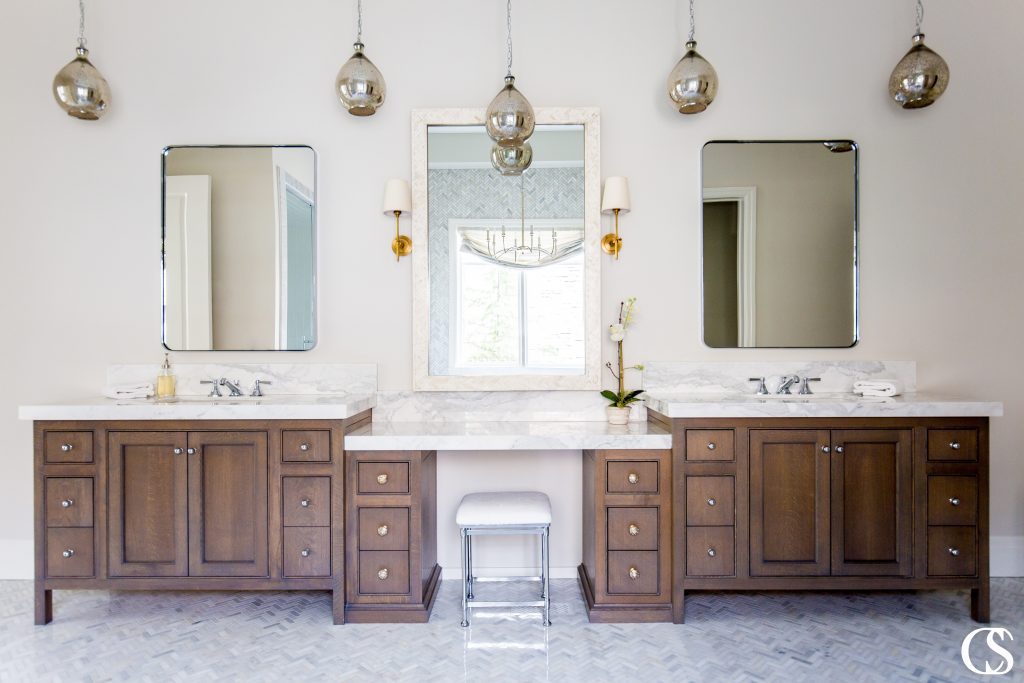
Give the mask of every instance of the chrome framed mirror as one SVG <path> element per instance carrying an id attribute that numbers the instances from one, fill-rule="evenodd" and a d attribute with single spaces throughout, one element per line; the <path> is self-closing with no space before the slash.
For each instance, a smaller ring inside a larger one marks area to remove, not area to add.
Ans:
<path id="1" fill-rule="evenodd" d="M 232 350 L 236 351 L 307 350 L 316 345 L 317 325 L 316 247 L 317 241 L 316 155 L 312 147 L 299 145 L 229 146 L 169 146 L 162 151 L 162 343 L 170 350 Z"/>
<path id="2" fill-rule="evenodd" d="M 715 348 L 847 348 L 859 341 L 858 248 L 858 145 L 851 140 L 818 140 L 814 141 L 710 141 L 702 150 L 702 335 L 705 345 Z"/>
<path id="3" fill-rule="evenodd" d="M 484 109 L 414 110 L 412 114 L 413 380 L 415 390 L 461 390 L 598 389 L 600 384 L 600 145 L 599 114 L 597 108 L 537 108 L 537 127 L 530 140 L 532 159 L 525 172 L 510 174 L 501 159 L 492 162 L 492 143 L 484 128 Z"/>

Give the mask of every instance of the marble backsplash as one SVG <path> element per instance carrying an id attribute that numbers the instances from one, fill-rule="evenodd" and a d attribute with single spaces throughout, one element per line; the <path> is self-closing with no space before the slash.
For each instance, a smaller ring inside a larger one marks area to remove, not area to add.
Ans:
<path id="1" fill-rule="evenodd" d="M 377 364 L 287 364 L 279 363 L 257 364 L 211 364 L 173 363 L 172 367 L 177 379 L 177 395 L 209 395 L 210 385 L 199 384 L 201 380 L 225 378 L 237 382 L 247 395 L 257 378 L 266 384 L 263 391 L 266 395 L 373 394 L 377 389 Z M 154 383 L 160 367 L 155 364 L 124 364 L 107 367 L 107 386 Z"/>
<path id="2" fill-rule="evenodd" d="M 542 421 L 606 421 L 605 407 L 608 402 L 596 391 L 409 392 L 382 391 L 377 394 L 377 404 L 374 410 L 374 422 L 503 422 Z"/>
<path id="3" fill-rule="evenodd" d="M 813 393 L 849 393 L 855 381 L 865 379 L 893 379 L 901 381 L 907 393 L 916 391 L 916 361 L 746 361 L 740 362 L 651 362 L 645 364 L 643 386 L 646 391 L 653 394 L 754 394 L 757 384 L 747 380 L 751 377 L 765 377 L 768 389 L 774 392 L 782 375 L 797 375 L 801 377 L 820 377 L 822 381 L 811 384 Z"/>

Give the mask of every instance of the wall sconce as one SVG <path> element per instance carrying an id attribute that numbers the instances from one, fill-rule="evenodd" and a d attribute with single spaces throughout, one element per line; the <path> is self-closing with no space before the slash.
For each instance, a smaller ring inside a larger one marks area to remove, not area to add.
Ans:
<path id="1" fill-rule="evenodd" d="M 614 213 L 614 233 L 605 234 L 601 241 L 601 246 L 604 252 L 611 255 L 617 260 L 622 246 L 622 240 L 619 236 L 618 219 L 620 212 L 629 212 L 631 207 L 628 178 L 624 177 L 610 177 L 605 180 L 603 197 L 601 209 L 602 213 Z"/>
<path id="2" fill-rule="evenodd" d="M 386 183 L 383 204 L 383 214 L 395 216 L 396 236 L 392 242 L 391 247 L 396 256 L 396 263 L 403 256 L 409 255 L 412 250 L 412 241 L 410 237 L 400 234 L 400 219 L 401 213 L 411 213 L 411 190 L 407 181 L 400 179 L 389 179 Z"/>

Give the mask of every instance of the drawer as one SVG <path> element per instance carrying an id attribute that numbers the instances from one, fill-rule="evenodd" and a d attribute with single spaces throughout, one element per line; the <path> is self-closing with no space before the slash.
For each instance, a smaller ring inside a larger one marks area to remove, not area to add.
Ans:
<path id="1" fill-rule="evenodd" d="M 380 461 L 378 462 L 359 462 L 357 466 L 358 474 L 358 493 L 363 494 L 406 494 L 410 492 L 409 481 L 410 462 L 406 461 Z"/>
<path id="2" fill-rule="evenodd" d="M 283 444 L 282 461 L 287 462 L 330 462 L 331 458 L 330 445 L 330 430 L 283 430 Z"/>
<path id="3" fill-rule="evenodd" d="M 686 461 L 731 461 L 735 459 L 734 438 L 734 432 L 730 429 L 715 429 L 711 430 L 686 430 Z"/>
<path id="4" fill-rule="evenodd" d="M 93 478 L 75 478 L 47 478 L 45 486 L 45 519 L 47 527 L 93 527 Z"/>
<path id="5" fill-rule="evenodd" d="M 327 577 L 331 575 L 331 560 L 330 529 L 326 527 L 288 527 L 283 530 L 283 577 Z"/>
<path id="6" fill-rule="evenodd" d="M 659 462 L 654 460 L 630 461 L 615 460 L 607 462 L 607 492 L 615 494 L 646 494 L 659 492 Z"/>
<path id="7" fill-rule="evenodd" d="M 928 525 L 973 525 L 977 524 L 978 500 L 978 487 L 977 478 L 973 476 L 928 476 Z"/>
<path id="8" fill-rule="evenodd" d="M 60 578 L 72 577 L 81 578 L 95 576 L 94 561 L 94 537 L 92 528 L 53 528 L 46 531 L 46 576 Z"/>
<path id="9" fill-rule="evenodd" d="M 94 461 L 93 450 L 93 433 L 88 431 L 47 431 L 44 436 L 44 458 L 46 463 L 90 463 Z"/>
<path id="10" fill-rule="evenodd" d="M 659 593 L 659 551 L 609 551 L 607 555 L 608 559 L 608 594 L 649 594 L 653 595 Z"/>
<path id="11" fill-rule="evenodd" d="M 978 461 L 978 434 L 976 429 L 929 429 L 927 443 L 928 459 L 934 461 Z"/>
<path id="12" fill-rule="evenodd" d="M 607 544 L 608 550 L 616 551 L 659 550 L 659 507 L 608 507 L 607 512 Z"/>
<path id="13" fill-rule="evenodd" d="M 403 507 L 359 507 L 358 512 L 358 544 L 360 550 L 409 550 L 409 529 L 410 509 Z"/>
<path id="14" fill-rule="evenodd" d="M 946 526 L 942 527 L 928 527 L 928 557 L 927 570 L 929 576 L 973 576 L 977 574 L 977 531 L 975 526 Z"/>
<path id="15" fill-rule="evenodd" d="M 310 526 L 329 526 L 331 521 L 330 477 L 295 477 L 287 476 L 283 478 L 282 491 L 283 515 L 283 525 L 287 527 Z"/>
<path id="16" fill-rule="evenodd" d="M 409 553 L 404 551 L 359 551 L 359 593 L 364 595 L 369 594 L 406 594 L 410 593 Z"/>
<path id="17" fill-rule="evenodd" d="M 734 560 L 735 552 L 734 531 L 733 527 L 688 527 L 686 533 L 686 576 L 735 576 L 735 565 Z"/>
<path id="18" fill-rule="evenodd" d="M 730 526 L 734 524 L 735 517 L 734 502 L 734 478 L 730 476 L 687 476 L 686 481 L 686 524 L 702 526 Z"/>

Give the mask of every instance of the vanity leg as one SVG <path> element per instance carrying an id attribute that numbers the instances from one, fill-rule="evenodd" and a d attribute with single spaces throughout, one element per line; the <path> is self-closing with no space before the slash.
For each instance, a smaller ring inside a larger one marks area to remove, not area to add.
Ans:
<path id="1" fill-rule="evenodd" d="M 990 623 L 990 593 L 989 580 L 985 577 L 979 587 L 971 590 L 971 616 L 976 622 L 983 623 Z"/>
<path id="2" fill-rule="evenodd" d="M 53 618 L 52 595 L 52 590 L 42 589 L 37 581 L 34 593 L 35 608 L 34 611 L 34 623 L 37 625 L 45 625 L 51 622 Z"/>
<path id="3" fill-rule="evenodd" d="M 673 596 L 673 605 L 672 609 L 673 623 L 677 624 L 681 624 L 685 622 L 685 594 L 682 589 L 678 589 Z"/>
<path id="4" fill-rule="evenodd" d="M 333 625 L 345 625 L 345 594 L 344 590 L 334 590 L 332 594 Z"/>

